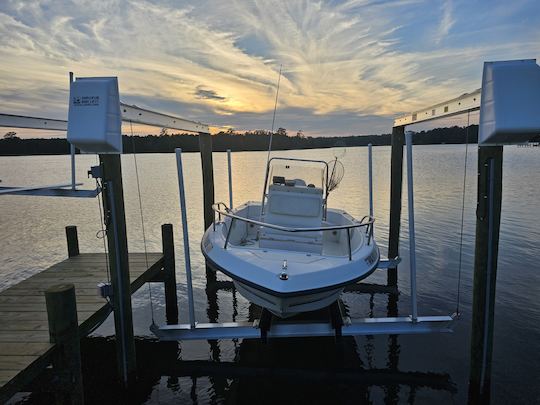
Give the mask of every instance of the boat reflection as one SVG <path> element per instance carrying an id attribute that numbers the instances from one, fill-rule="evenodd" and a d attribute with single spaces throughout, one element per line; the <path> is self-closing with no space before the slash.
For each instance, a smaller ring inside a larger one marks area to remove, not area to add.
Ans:
<path id="1" fill-rule="evenodd" d="M 183 369 L 183 375 L 204 375 L 209 377 L 216 396 L 234 403 L 304 403 L 349 402 L 372 403 L 374 397 L 381 396 L 377 389 L 383 393 L 382 400 L 385 404 L 414 403 L 418 389 L 426 388 L 445 391 L 452 395 L 458 390 L 447 373 L 404 371 L 399 370 L 400 347 L 398 335 L 378 336 L 377 339 L 386 339 L 386 366 L 378 369 L 375 365 L 375 337 L 369 336 L 357 339 L 352 337 L 330 338 L 304 338 L 270 339 L 267 343 L 257 340 L 245 340 L 235 345 L 237 355 L 234 362 L 220 362 L 220 349 L 218 341 L 209 341 L 212 362 L 180 361 L 177 371 Z M 369 294 L 369 317 L 375 317 L 375 294 L 387 295 L 386 315 L 390 317 L 398 316 L 399 295 L 395 287 L 374 284 L 362 283 L 346 289 L 346 294 Z M 208 302 L 207 313 L 210 322 L 219 322 L 218 291 L 229 291 L 233 300 L 233 322 L 238 314 L 236 294 L 233 282 L 228 281 L 216 281 L 207 284 L 206 293 Z M 248 308 L 250 322 L 260 318 L 261 307 L 251 304 Z M 300 315 L 301 320 L 320 319 L 320 310 L 313 313 Z M 218 376 L 230 379 L 226 387 Z M 366 353 L 365 360 L 360 356 L 360 352 Z"/>
<path id="2" fill-rule="evenodd" d="M 269 339 L 267 343 L 257 340 L 232 341 L 233 350 L 224 350 L 224 342 L 213 340 L 198 343 L 160 342 L 153 339 L 137 339 L 136 344 L 138 372 L 138 384 L 127 392 L 120 390 L 114 365 L 115 347 L 113 338 L 93 337 L 82 340 L 83 372 L 86 403 L 243 403 L 247 404 L 266 403 L 375 403 L 394 404 L 403 403 L 416 404 L 418 391 L 427 389 L 434 395 L 454 396 L 457 389 L 449 374 L 414 371 L 402 371 L 399 366 L 401 352 L 399 335 L 362 337 Z M 224 310 L 222 317 L 231 316 L 234 322 L 239 314 L 237 294 L 231 281 L 211 280 L 205 289 L 207 301 L 206 313 L 209 322 L 218 322 L 220 315 L 218 292 L 232 301 L 232 313 Z M 381 294 L 386 297 L 386 312 L 388 316 L 398 316 L 398 294 L 390 287 L 364 284 L 349 288 L 345 294 L 359 294 L 368 298 L 368 317 L 374 317 L 376 311 L 375 296 Z M 43 375 L 28 389 L 35 392 L 25 399 L 25 403 L 54 404 L 56 399 L 39 388 L 51 382 Z M 261 308 L 251 304 L 248 308 L 249 320 L 253 321 L 260 316 Z M 312 320 L 319 314 L 312 313 L 303 315 Z M 350 309 L 344 305 L 346 313 Z"/>

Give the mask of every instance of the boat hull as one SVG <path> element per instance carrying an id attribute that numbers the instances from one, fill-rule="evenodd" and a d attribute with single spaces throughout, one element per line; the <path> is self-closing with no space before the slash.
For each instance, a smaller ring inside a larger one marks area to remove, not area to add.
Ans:
<path id="1" fill-rule="evenodd" d="M 309 293 L 291 297 L 282 297 L 259 290 L 239 281 L 233 281 L 239 293 L 245 298 L 252 303 L 260 306 L 268 310 L 275 315 L 281 318 L 287 318 L 298 314 L 304 312 L 314 311 L 329 306 L 339 298 L 343 290 L 343 287 L 333 289 L 321 292 Z"/>
<path id="2" fill-rule="evenodd" d="M 336 232 L 326 234 L 323 252 L 318 254 L 308 251 L 300 251 L 262 247 L 258 244 L 255 231 L 248 226 L 236 227 L 230 232 L 231 222 L 226 219 L 208 228 L 201 242 L 201 249 L 209 267 L 232 278 L 239 293 L 249 301 L 268 310 L 277 316 L 285 318 L 299 313 L 313 311 L 329 306 L 339 298 L 345 286 L 355 283 L 367 277 L 377 268 L 380 258 L 379 250 L 374 240 L 368 238 L 364 230 L 354 229 L 351 233 L 351 240 L 355 244 L 349 254 L 346 249 L 347 245 L 346 232 L 340 235 Z M 247 203 L 237 209 L 242 216 L 257 216 L 258 205 Z M 341 210 L 329 210 L 328 215 L 337 220 L 354 222 L 356 220 Z M 231 235 L 227 247 L 225 243 L 228 234 Z"/>

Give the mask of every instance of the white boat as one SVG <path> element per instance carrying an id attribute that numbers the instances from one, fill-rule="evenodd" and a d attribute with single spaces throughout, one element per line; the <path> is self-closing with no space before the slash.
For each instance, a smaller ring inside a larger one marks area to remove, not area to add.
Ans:
<path id="1" fill-rule="evenodd" d="M 232 278 L 238 291 L 248 300 L 283 318 L 329 306 L 339 298 L 345 286 L 359 281 L 368 276 L 376 269 L 380 259 L 380 253 L 373 236 L 373 217 L 367 216 L 358 221 L 343 210 L 327 208 L 328 195 L 337 185 L 343 175 L 343 167 L 337 159 L 331 162 L 301 159 L 272 158 L 268 163 L 262 202 L 249 202 L 230 210 L 223 202 L 213 205 L 218 218 L 206 231 L 202 239 L 201 248 L 209 266 L 224 273 Z"/>

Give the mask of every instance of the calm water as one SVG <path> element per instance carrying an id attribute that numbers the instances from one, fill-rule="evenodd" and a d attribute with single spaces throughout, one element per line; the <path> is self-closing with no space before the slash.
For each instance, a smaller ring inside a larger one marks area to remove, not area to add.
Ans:
<path id="1" fill-rule="evenodd" d="M 144 369 L 138 389 L 127 403 L 207 402 L 284 403 L 370 402 L 375 403 L 465 403 L 467 394 L 476 186 L 476 146 L 470 146 L 466 200 L 461 300 L 462 318 L 455 324 L 455 333 L 444 335 L 387 337 L 382 336 L 347 339 L 337 347 L 331 338 L 275 341 L 265 346 L 255 342 L 229 341 L 180 343 L 173 346 L 152 344 L 147 339 L 139 343 L 139 365 Z M 539 200 L 540 150 L 508 147 L 505 151 L 503 208 L 499 260 L 493 378 L 493 403 L 540 403 L 540 266 L 538 262 L 540 234 Z M 420 314 L 452 314 L 456 305 L 464 150 L 464 146 L 419 146 L 414 148 L 419 310 Z M 100 220 L 97 200 L 14 196 L 1 196 L 0 201 L 0 290 L 65 258 L 64 226 L 78 225 L 81 250 L 87 252 L 103 252 L 102 240 L 96 238 Z M 138 156 L 147 244 L 148 251 L 160 251 L 161 245 L 160 224 L 169 222 L 175 225 L 178 289 L 182 322 L 187 319 L 175 158 L 173 154 L 148 154 Z M 201 174 L 199 154 L 184 154 L 197 319 L 224 321 L 249 319 L 250 305 L 240 295 L 227 291 L 206 294 L 204 262 L 198 247 L 203 231 Z M 120 395 L 113 382 L 114 365 L 113 344 L 99 336 L 112 335 L 112 320 L 108 320 L 84 346 L 86 390 L 89 402 L 119 401 Z M 69 157 L 65 156 L 44 157 L 0 157 L 0 177 L 3 185 L 57 184 L 68 180 Z M 367 148 L 348 148 L 344 161 L 346 172 L 343 182 L 330 198 L 330 206 L 343 208 L 358 218 L 367 213 Z M 234 199 L 236 203 L 260 198 L 266 154 L 262 152 L 233 153 Z M 389 147 L 374 148 L 376 238 L 386 255 L 389 208 Z M 137 198 L 133 156 L 122 156 L 129 246 L 132 251 L 143 251 L 141 220 Z M 246 368 L 238 369 L 234 377 L 220 374 L 208 377 L 173 361 L 176 357 L 186 360 L 206 360 L 237 363 L 242 366 L 271 367 L 274 371 L 269 378 L 259 378 Z M 374 295 L 347 293 L 343 298 L 351 317 L 386 316 L 389 296 L 382 294 Z M 143 288 L 133 298 L 136 335 L 150 337 L 151 310 L 148 289 Z M 402 230 L 399 314 L 409 314 L 409 288 L 407 251 L 407 221 L 404 217 Z M 214 153 L 216 200 L 227 201 L 226 153 Z M 154 316 L 157 322 L 164 322 L 163 286 L 156 284 L 152 286 Z M 332 150 L 288 151 L 279 155 L 330 160 Z M 96 164 L 96 157 L 88 155 L 78 158 L 78 178 L 89 188 L 94 184 L 85 177 L 88 166 Z M 336 368 L 357 370 L 353 377 L 324 372 Z M 380 270 L 366 281 L 384 284 L 386 275 Z M 25 401 L 44 402 L 48 397 L 20 397 Z M 283 370 L 289 367 L 307 369 L 299 375 Z"/>

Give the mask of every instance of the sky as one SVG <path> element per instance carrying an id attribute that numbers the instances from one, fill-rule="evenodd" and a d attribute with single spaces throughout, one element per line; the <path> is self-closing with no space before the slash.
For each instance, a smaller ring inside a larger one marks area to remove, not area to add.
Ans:
<path id="1" fill-rule="evenodd" d="M 352 135 L 389 133 L 395 116 L 452 98 L 480 87 L 483 61 L 540 58 L 540 0 L 473 1 L 361 0 L 322 1 L 229 0 L 225 1 L 191 0 L 148 1 L 132 0 L 69 1 L 61 0 L 1 0 L 0 10 L 0 112 L 63 119 L 67 118 L 68 72 L 73 71 L 76 76 L 118 76 L 122 102 L 214 125 L 231 127 L 237 130 L 270 129 L 280 65 L 282 69 L 276 124 L 294 134 L 300 129 L 307 135 Z"/>

